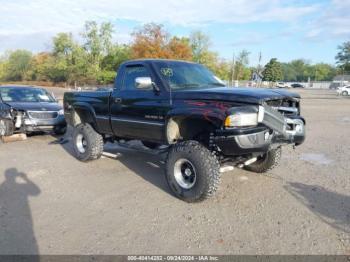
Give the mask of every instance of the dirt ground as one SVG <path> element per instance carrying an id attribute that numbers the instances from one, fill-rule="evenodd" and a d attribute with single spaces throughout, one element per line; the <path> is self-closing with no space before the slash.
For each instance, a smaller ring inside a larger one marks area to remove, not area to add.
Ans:
<path id="1" fill-rule="evenodd" d="M 0 254 L 207 254 L 350 254 L 350 132 L 350 99 L 337 97 L 334 91 L 302 90 L 302 115 L 307 119 L 307 141 L 298 149 L 284 148 L 281 166 L 268 174 L 260 175 L 237 169 L 231 172 L 223 174 L 221 187 L 215 197 L 205 202 L 197 204 L 187 204 L 174 197 L 167 187 L 164 175 L 162 159 L 154 155 L 107 145 L 106 151 L 117 154 L 117 159 L 104 157 L 97 161 L 85 164 L 78 161 L 72 156 L 71 143 L 59 144 L 56 137 L 50 135 L 34 136 L 25 141 L 0 145 Z M 53 89 L 59 98 L 63 90 Z"/>

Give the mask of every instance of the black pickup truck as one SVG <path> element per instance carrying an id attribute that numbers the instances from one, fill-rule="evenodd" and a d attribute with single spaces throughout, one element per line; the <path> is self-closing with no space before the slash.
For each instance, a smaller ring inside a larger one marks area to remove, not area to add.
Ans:
<path id="1" fill-rule="evenodd" d="M 76 157 L 83 162 L 98 159 L 103 151 L 104 141 L 139 140 L 149 147 L 167 146 L 166 176 L 169 186 L 176 196 L 188 202 L 195 202 L 203 200 L 212 195 L 217 189 L 220 179 L 220 174 L 229 168 L 235 166 L 259 173 L 267 172 L 277 165 L 281 156 L 281 147 L 286 144 L 297 146 L 303 143 L 305 138 L 305 121 L 300 115 L 300 96 L 283 90 L 248 88 L 227 88 L 222 81 L 202 65 L 190 62 L 166 60 L 133 60 L 120 66 L 113 90 L 107 91 L 81 92 L 69 92 L 64 94 L 64 110 L 67 123 L 74 127 L 73 141 Z"/>

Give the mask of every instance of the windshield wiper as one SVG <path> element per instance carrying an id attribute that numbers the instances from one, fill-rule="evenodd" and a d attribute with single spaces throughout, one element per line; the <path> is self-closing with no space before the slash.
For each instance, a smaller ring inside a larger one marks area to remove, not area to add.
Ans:
<path id="1" fill-rule="evenodd" d="M 208 83 L 208 86 L 212 85 L 217 86 L 225 87 L 226 85 L 222 83 L 214 82 L 210 82 L 212 83 Z"/>
<path id="2" fill-rule="evenodd" d="M 175 86 L 182 87 L 198 87 L 201 85 L 194 83 L 186 83 L 177 85 Z"/>

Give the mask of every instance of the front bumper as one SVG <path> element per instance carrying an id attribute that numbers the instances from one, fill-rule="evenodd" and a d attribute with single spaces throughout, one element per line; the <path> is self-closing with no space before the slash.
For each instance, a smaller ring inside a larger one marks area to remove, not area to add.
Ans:
<path id="1" fill-rule="evenodd" d="M 298 117 L 293 119 L 287 118 L 285 124 L 285 128 L 283 132 L 279 132 L 263 124 L 256 127 L 249 128 L 217 130 L 213 138 L 213 142 L 219 149 L 224 156 L 236 156 L 256 153 L 258 154 L 265 153 L 274 147 L 285 144 L 300 145 L 305 141 L 305 123 L 304 119 Z"/>
<path id="2" fill-rule="evenodd" d="M 37 119 L 28 117 L 24 118 L 23 127 L 24 125 L 25 131 L 29 132 L 44 131 L 50 131 L 54 130 L 55 127 L 62 127 L 66 126 L 66 122 L 64 117 L 63 115 L 59 115 L 58 117 L 51 119 Z"/>

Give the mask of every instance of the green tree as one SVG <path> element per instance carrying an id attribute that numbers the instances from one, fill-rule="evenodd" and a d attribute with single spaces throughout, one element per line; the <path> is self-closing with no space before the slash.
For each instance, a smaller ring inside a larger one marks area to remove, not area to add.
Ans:
<path id="1" fill-rule="evenodd" d="M 4 81 L 6 77 L 7 68 L 6 67 L 7 63 L 5 59 L 0 58 L 0 81 Z"/>
<path id="2" fill-rule="evenodd" d="M 115 44 L 117 45 L 112 46 L 110 52 L 102 59 L 101 64 L 101 69 L 107 71 L 116 71 L 123 62 L 129 60 L 131 57 L 131 49 L 129 45 L 121 45 Z"/>
<path id="3" fill-rule="evenodd" d="M 230 78 L 230 73 L 231 65 L 227 61 L 222 59 L 217 59 L 219 60 L 215 61 L 213 71 L 217 77 L 218 77 L 222 80 L 224 80 L 228 81 Z"/>
<path id="4" fill-rule="evenodd" d="M 82 34 L 85 40 L 84 47 L 87 52 L 90 65 L 89 72 L 91 74 L 97 74 L 100 70 L 100 64 L 103 57 L 109 54 L 111 50 L 112 46 L 112 41 L 113 27 L 111 23 L 103 23 L 99 26 L 96 21 L 89 21 L 85 23 L 85 28 L 83 34 Z"/>
<path id="5" fill-rule="evenodd" d="M 53 38 L 53 55 L 58 56 L 63 56 L 67 58 L 71 56 L 72 55 L 72 51 L 75 45 L 72 34 L 70 33 L 59 33 L 54 37 Z"/>
<path id="6" fill-rule="evenodd" d="M 296 81 L 297 77 L 297 73 L 294 69 L 290 64 L 291 63 L 282 63 L 281 66 L 282 66 L 283 76 L 284 81 Z"/>
<path id="7" fill-rule="evenodd" d="M 210 53 L 209 49 L 211 45 L 211 41 L 209 36 L 204 33 L 200 31 L 195 31 L 190 34 L 190 43 L 192 50 L 193 57 L 193 61 L 197 62 L 198 63 L 204 63 L 208 55 L 208 53 Z"/>
<path id="8" fill-rule="evenodd" d="M 309 66 L 306 60 L 302 59 L 296 59 L 298 60 L 294 60 L 289 63 L 292 69 L 295 73 L 295 79 L 292 79 L 292 81 L 307 81 L 309 76 L 310 78 L 312 74 L 311 73 L 308 69 Z"/>
<path id="9" fill-rule="evenodd" d="M 238 55 L 235 59 L 234 74 L 234 79 L 237 80 L 249 80 L 251 76 L 251 73 L 249 68 L 247 67 L 249 63 L 249 57 L 250 53 L 246 50 L 241 50 Z"/>
<path id="10" fill-rule="evenodd" d="M 345 42 L 341 45 L 338 48 L 339 51 L 335 58 L 336 60 L 337 65 L 344 71 L 346 72 L 350 72 L 350 41 L 346 42 Z"/>
<path id="11" fill-rule="evenodd" d="M 278 62 L 276 58 L 272 58 L 265 66 L 265 68 L 263 72 L 263 80 L 266 81 L 270 81 L 274 82 L 282 80 L 283 76 L 282 67 L 280 63 Z"/>
<path id="12" fill-rule="evenodd" d="M 50 80 L 48 77 L 48 71 L 50 64 L 49 66 L 48 62 L 51 57 L 51 54 L 46 52 L 42 52 L 37 54 L 32 57 L 30 65 L 26 75 L 27 80 L 46 81 Z"/>
<path id="13" fill-rule="evenodd" d="M 331 65 L 323 63 L 319 63 L 312 66 L 312 70 L 314 71 L 314 80 L 319 81 L 330 81 L 335 77 L 336 73 L 336 69 Z"/>
<path id="14" fill-rule="evenodd" d="M 32 56 L 32 52 L 25 50 L 17 50 L 10 53 L 8 59 L 6 66 L 5 78 L 6 80 L 15 81 L 21 81 L 25 79 L 26 78 L 26 74 L 29 69 L 30 64 Z"/>
<path id="15" fill-rule="evenodd" d="M 63 81 L 65 82 L 74 83 L 87 80 L 89 75 L 88 68 L 89 66 L 88 55 L 84 48 L 75 41 L 70 33 L 60 33 L 53 38 L 53 58 L 48 61 L 49 67 L 49 72 L 48 74 L 51 80 L 55 82 L 59 82 Z M 97 75 L 93 74 L 92 79 Z"/>

